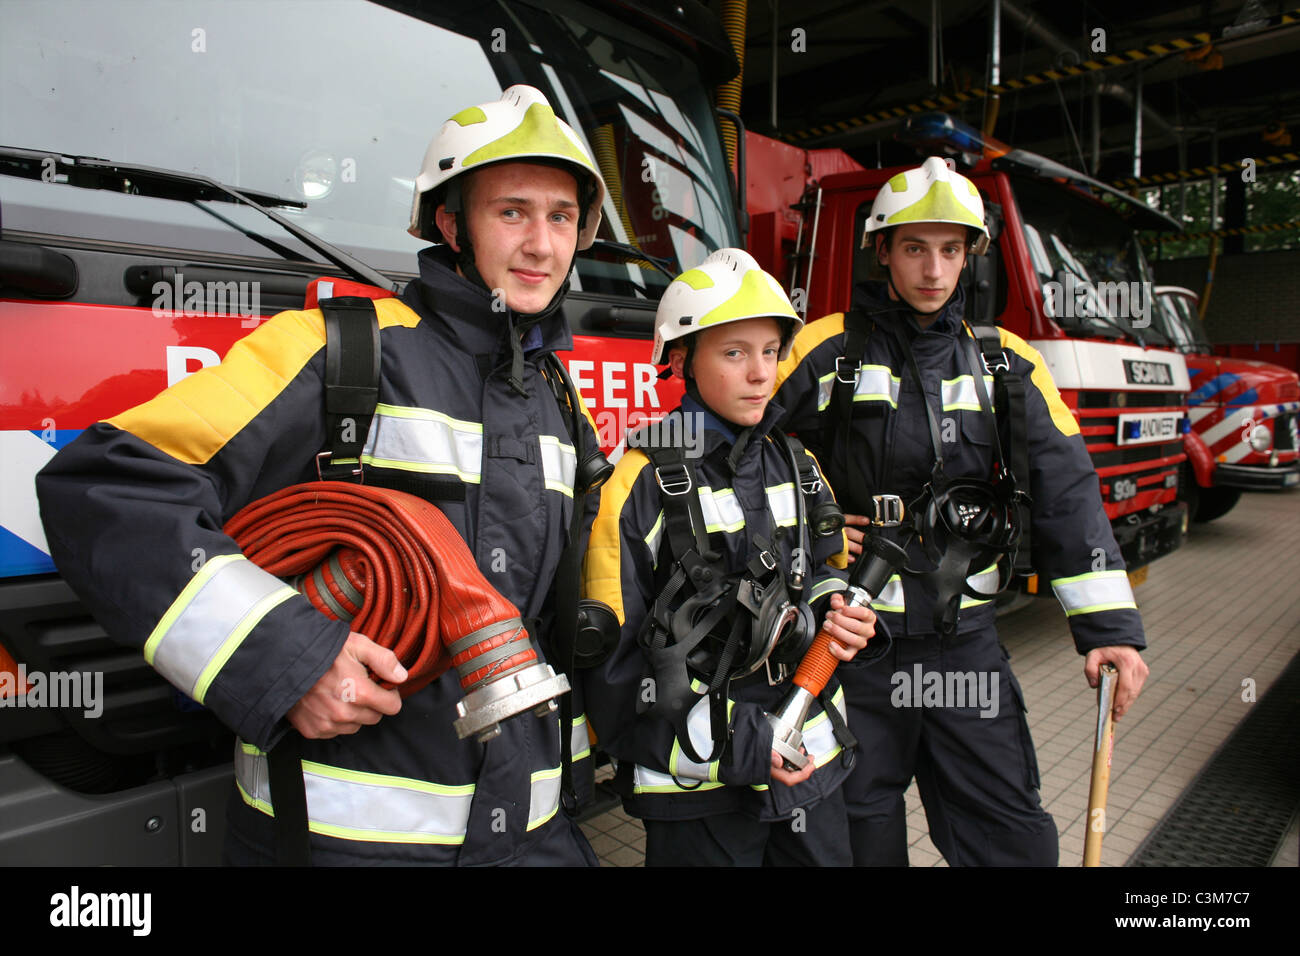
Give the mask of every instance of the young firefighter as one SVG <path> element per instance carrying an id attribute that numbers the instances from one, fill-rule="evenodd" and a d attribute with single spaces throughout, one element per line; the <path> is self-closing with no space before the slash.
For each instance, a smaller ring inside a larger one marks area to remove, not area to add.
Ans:
<path id="1" fill-rule="evenodd" d="M 281 312 L 234 345 L 221 365 L 186 378 L 151 401 L 85 430 L 36 479 L 45 527 L 58 568 L 113 638 L 141 649 L 164 678 L 209 709 L 238 735 L 226 854 L 229 863 L 271 863 L 277 859 L 274 811 L 289 805 L 267 791 L 269 750 L 300 732 L 312 864 L 595 865 L 595 855 L 560 804 L 561 732 L 576 737 L 575 760 L 587 755 L 585 720 L 563 729 L 554 715 L 505 719 L 496 740 L 459 739 L 452 727 L 462 692 L 454 669 L 404 699 L 376 681 L 407 679 L 394 653 L 318 612 L 306 599 L 245 558 L 222 525 L 249 502 L 317 477 L 316 456 L 325 443 L 326 331 L 321 310 Z M 580 140 L 533 87 L 514 86 L 494 102 L 468 107 L 447 121 L 430 145 L 416 184 L 410 232 L 438 244 L 419 252 L 419 273 L 400 297 L 378 300 L 379 401 L 361 458 L 366 485 L 417 487 L 447 515 L 491 584 L 520 610 L 544 649 L 553 648 L 556 579 L 571 522 L 576 465 L 551 450 L 596 443 L 584 419 L 571 436 L 571 419 L 544 378 L 551 351 L 572 349 L 572 337 L 560 311 L 576 249 L 590 247 L 600 223 L 604 184 Z"/>
<path id="2" fill-rule="evenodd" d="M 772 749 L 773 731 L 765 716 L 786 696 L 789 677 L 824 615 L 836 658 L 849 661 L 874 633 L 874 614 L 867 607 L 843 609 L 844 575 L 825 564 L 832 557 L 843 568 L 844 544 L 838 510 L 811 457 L 773 427 L 781 411 L 769 402 L 779 359 L 802 323 L 778 285 L 743 251 L 724 248 L 673 281 L 659 304 L 652 360 L 686 381 L 687 396 L 662 422 L 629 436 L 629 448 L 604 488 L 584 567 L 584 596 L 610 606 L 621 628 L 618 644 L 604 664 L 583 674 L 588 712 L 601 747 L 618 760 L 618 781 L 628 811 L 646 822 L 646 865 L 841 865 L 849 863 L 847 826 L 840 791 L 850 753 L 843 750 L 842 691 L 832 682 L 803 728 L 807 766 L 791 772 Z"/>
<path id="3" fill-rule="evenodd" d="M 790 411 L 785 424 L 818 452 L 853 524 L 864 525 L 872 495 L 898 494 L 912 518 L 907 570 L 884 590 L 875 604 L 894 641 L 881 664 L 844 670 L 850 726 L 864 752 L 845 787 L 856 865 L 907 865 L 904 792 L 915 774 L 935 845 L 951 865 L 1056 865 L 1059 843 L 1054 822 L 1039 803 L 1037 767 L 1020 690 L 995 633 L 993 601 L 1001 567 L 1032 555 L 1032 567 L 1051 583 L 1066 612 L 1089 684 L 1096 685 L 1100 663 L 1108 660 L 1120 670 L 1116 715 L 1130 707 L 1146 677 L 1143 628 L 1078 425 L 1062 401 L 1041 355 L 1016 335 L 983 322 L 958 282 L 969 251 L 981 255 L 989 242 L 982 201 L 974 184 L 936 157 L 887 181 L 874 201 L 862 244 L 871 240 L 889 281 L 858 286 L 851 314 L 827 316 L 804 328 L 780 369 L 776 399 Z M 945 688 L 964 674 L 985 682 L 981 699 L 922 700 L 901 690 L 919 671 L 942 675 Z M 860 546 L 862 531 L 849 529 L 852 551 Z"/>

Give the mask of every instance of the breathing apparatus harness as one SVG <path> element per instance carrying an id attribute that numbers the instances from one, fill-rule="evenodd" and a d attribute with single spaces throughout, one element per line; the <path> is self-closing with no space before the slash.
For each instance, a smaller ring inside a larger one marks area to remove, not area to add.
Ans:
<path id="1" fill-rule="evenodd" d="M 821 537 L 840 532 L 844 518 L 837 508 L 816 507 L 810 520 L 808 502 L 822 490 L 822 477 L 801 444 L 774 428 L 768 435 L 789 462 L 796 480 L 794 544 L 789 565 L 783 566 L 779 547 L 787 531 L 773 520 L 773 541 L 755 533 L 752 540 L 756 553 L 739 572 L 728 572 L 724 555 L 711 546 L 698 493 L 698 473 L 680 442 L 662 441 L 666 429 L 650 427 L 631 437 L 628 446 L 640 448 L 650 459 L 664 508 L 664 533 L 661 546 L 673 555 L 667 580 L 652 605 L 637 639 L 654 672 L 654 701 L 639 700 L 638 708 L 668 720 L 685 755 L 697 764 L 719 760 L 729 740 L 727 711 L 730 684 L 766 668 L 769 684 L 776 685 L 791 673 L 816 637 L 817 627 L 807 600 L 811 580 L 804 545 L 813 533 Z M 706 755 L 697 753 L 688 731 L 687 716 L 702 694 L 708 697 L 712 751 Z M 753 435 L 752 427 L 741 430 L 726 461 L 733 474 Z M 836 708 L 826 706 L 838 731 L 843 722 Z"/>
<path id="2" fill-rule="evenodd" d="M 910 519 L 904 523 L 934 566 L 928 569 L 903 568 L 903 573 L 931 581 L 939 594 L 932 623 L 940 634 L 954 633 L 963 595 L 988 601 L 1006 587 L 1013 575 L 1030 570 L 1029 471 L 1024 379 L 1013 371 L 996 327 L 989 320 L 966 323 L 958 333 L 960 355 L 971 374 L 981 409 L 993 434 L 993 457 L 991 478 L 951 477 L 945 473 L 940 426 L 924 390 L 923 380 L 906 334 L 896 321 L 887 324 L 916 382 L 923 402 L 934 455 L 930 479 L 916 500 L 909 504 Z M 845 315 L 845 354 L 837 362 L 830 413 L 839 447 L 850 448 L 854 395 L 869 337 L 877 322 L 870 316 L 856 310 Z M 966 579 L 996 562 L 999 574 L 998 586 L 991 594 L 975 590 Z M 997 415 L 990 401 L 983 372 L 994 377 Z M 988 285 L 977 276 L 972 286 L 972 314 L 980 318 L 974 286 Z M 858 463 L 863 489 L 871 487 L 864 464 Z M 849 455 L 850 463 L 862 455 Z"/>

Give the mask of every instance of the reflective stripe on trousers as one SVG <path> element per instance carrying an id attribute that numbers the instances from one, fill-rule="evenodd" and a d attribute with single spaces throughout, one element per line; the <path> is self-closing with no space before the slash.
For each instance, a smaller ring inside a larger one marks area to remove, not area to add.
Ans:
<path id="1" fill-rule="evenodd" d="M 464 841 L 475 785 L 444 785 L 415 779 L 333 767 L 313 761 L 302 760 L 310 832 L 343 839 L 373 842 L 459 845 Z M 244 803 L 273 817 L 266 753 L 237 738 L 234 765 L 237 785 Z M 547 823 L 558 812 L 560 796 L 560 767 L 539 770 L 531 774 L 528 831 Z"/>

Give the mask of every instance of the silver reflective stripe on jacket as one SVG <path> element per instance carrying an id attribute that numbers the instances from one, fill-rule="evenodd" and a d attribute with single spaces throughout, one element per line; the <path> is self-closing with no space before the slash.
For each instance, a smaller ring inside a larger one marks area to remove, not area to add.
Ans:
<path id="1" fill-rule="evenodd" d="M 885 366 L 873 365 L 863 365 L 857 371 L 853 397 L 854 402 L 883 401 L 888 402 L 891 407 L 897 408 L 901 379 L 893 375 L 891 369 Z M 823 411 L 829 406 L 837 380 L 836 373 L 832 372 L 819 378 L 818 410 Z"/>
<path id="2" fill-rule="evenodd" d="M 982 407 L 980 404 L 973 377 L 969 375 L 963 375 L 951 380 L 941 381 L 941 395 L 943 410 L 967 410 L 980 411 Z M 991 411 L 996 409 L 993 403 L 993 376 L 983 375 L 985 386 L 985 393 L 989 399 Z"/>
<path id="3" fill-rule="evenodd" d="M 467 483 L 479 483 L 481 479 L 483 447 L 483 427 L 481 423 L 458 420 L 437 411 L 415 407 L 402 407 L 378 403 L 361 457 L 362 462 L 376 466 L 424 473 L 452 475 Z"/>
<path id="4" fill-rule="evenodd" d="M 559 807 L 561 784 L 561 768 L 555 768 L 534 772 L 531 777 L 529 814 L 527 827 L 530 831 L 545 824 L 555 815 Z"/>
<path id="5" fill-rule="evenodd" d="M 683 752 L 679 741 L 674 737 L 668 766 L 671 772 L 667 774 L 638 765 L 633 769 L 633 788 L 635 793 L 658 792 L 683 792 L 689 788 L 678 785 L 676 779 L 701 782 L 688 785 L 691 792 L 700 792 L 725 786 L 718 779 L 720 760 L 704 764 L 690 760 Z M 714 749 L 708 697 L 702 697 L 690 710 L 687 720 L 687 727 L 692 746 L 697 753 L 709 754 Z M 734 702 L 727 700 L 727 711 L 729 719 Z M 699 692 L 698 682 L 692 681 L 693 687 Z"/>
<path id="6" fill-rule="evenodd" d="M 269 611 L 298 592 L 237 553 L 216 556 L 204 563 L 159 621 L 144 646 L 144 657 L 162 676 L 197 702 L 203 703 L 206 691 L 222 667 L 251 631 Z"/>
<path id="7" fill-rule="evenodd" d="M 576 470 L 576 453 L 574 447 L 551 435 L 540 435 L 539 439 L 545 484 L 546 489 L 560 492 L 569 497 L 573 496 L 574 481 Z"/>
<path id="8" fill-rule="evenodd" d="M 583 714 L 573 720 L 571 735 L 571 759 L 575 761 L 590 756 L 590 739 L 587 716 Z"/>
<path id="9" fill-rule="evenodd" d="M 1117 609 L 1136 609 L 1135 600 L 1126 570 L 1117 570 L 1088 573 L 1066 578 L 1052 580 L 1051 585 L 1056 596 L 1068 616 Z"/>
<path id="10" fill-rule="evenodd" d="M 459 845 L 464 841 L 475 785 L 446 786 L 408 778 L 338 768 L 307 760 L 302 761 L 310 831 L 342 839 L 375 842 Z M 244 802 L 268 815 L 274 816 L 269 787 L 267 757 L 255 746 L 237 740 L 235 755 L 235 777 Z"/>
<path id="11" fill-rule="evenodd" d="M 786 483 L 765 489 L 769 508 L 776 526 L 781 527 L 790 527 L 797 524 L 797 505 L 795 497 L 795 488 L 793 483 Z"/>
<path id="12" fill-rule="evenodd" d="M 707 532 L 734 532 L 743 529 L 745 525 L 743 510 L 732 488 L 723 488 L 715 491 L 708 486 L 701 486 L 697 491 Z"/>
<path id="13" fill-rule="evenodd" d="M 878 612 L 904 613 L 906 609 L 904 588 L 900 575 L 895 574 L 889 580 L 881 592 L 871 604 L 872 608 Z M 998 585 L 999 576 L 996 564 L 980 572 L 967 577 L 967 583 L 976 591 L 987 594 L 994 592 Z M 991 598 L 978 598 L 963 594 L 959 605 L 964 608 L 990 603 Z"/>

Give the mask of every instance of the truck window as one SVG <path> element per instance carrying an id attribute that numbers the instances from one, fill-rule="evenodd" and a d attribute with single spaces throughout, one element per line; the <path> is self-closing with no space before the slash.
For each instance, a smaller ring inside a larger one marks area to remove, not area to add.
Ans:
<path id="1" fill-rule="evenodd" d="M 613 20 L 603 25 L 514 3 L 488 2 L 430 14 L 431 23 L 362 0 L 201 3 L 141 0 L 125 5 L 58 0 L 40 4 L 0 0 L 6 27 L 0 38 L 0 56 L 6 64 L 0 118 L 6 146 L 201 173 L 221 182 L 306 203 L 306 208 L 279 210 L 315 234 L 394 276 L 413 275 L 420 241 L 407 234 L 414 179 L 426 146 L 447 117 L 466 103 L 489 101 L 514 82 L 537 86 L 586 141 L 610 187 L 600 237 L 635 245 L 685 271 L 721 245 L 738 245 L 728 175 L 704 86 L 689 58 Z M 262 259 L 320 261 L 292 236 L 250 209 L 221 202 L 183 202 L 7 177 L 0 181 L 5 231 Z M 668 280 L 653 270 L 628 263 L 579 259 L 575 288 L 655 299 Z M 347 48 L 340 48 L 338 22 L 349 22 Z"/>
<path id="2" fill-rule="evenodd" d="M 1026 240 L 1044 296 L 1045 310 L 1068 333 L 1094 336 L 1139 338 L 1142 329 L 1151 329 L 1153 276 L 1134 233 L 1121 218 L 1106 207 L 1056 183 L 1017 177 L 1012 182 Z"/>

